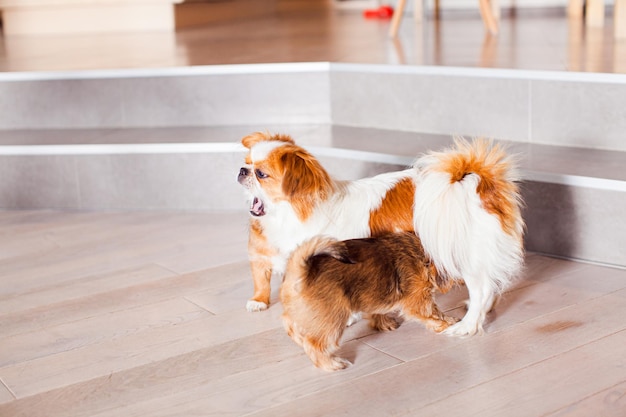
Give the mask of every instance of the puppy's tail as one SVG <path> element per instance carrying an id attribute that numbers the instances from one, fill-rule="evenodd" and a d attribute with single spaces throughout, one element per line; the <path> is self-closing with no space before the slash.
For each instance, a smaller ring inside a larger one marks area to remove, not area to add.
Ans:
<path id="1" fill-rule="evenodd" d="M 521 215 L 521 200 L 518 188 L 515 165 L 502 147 L 488 140 L 478 139 L 469 142 L 462 138 L 455 138 L 454 146 L 442 152 L 431 152 L 418 159 L 414 165 L 418 178 L 414 209 L 414 225 L 423 245 L 439 272 L 453 279 L 479 279 L 494 290 L 502 290 L 520 270 L 523 257 L 523 247 L 522 240 L 524 225 Z"/>
<path id="2" fill-rule="evenodd" d="M 288 265 L 304 267 L 310 263 L 311 258 L 321 255 L 328 255 L 344 263 L 355 263 L 350 259 L 347 247 L 344 243 L 332 237 L 320 235 L 312 238 L 304 242 L 295 249 L 289 260 Z"/>
<path id="3" fill-rule="evenodd" d="M 304 242 L 293 251 L 287 263 L 286 271 L 284 277 L 284 285 L 291 285 L 295 284 L 308 275 L 312 258 L 321 255 L 327 255 L 345 263 L 354 263 L 349 257 L 348 251 L 346 246 L 343 242 L 331 237 L 319 235 L 312 238 Z M 298 288 L 294 287 L 294 290 L 299 290 L 299 285 Z"/>

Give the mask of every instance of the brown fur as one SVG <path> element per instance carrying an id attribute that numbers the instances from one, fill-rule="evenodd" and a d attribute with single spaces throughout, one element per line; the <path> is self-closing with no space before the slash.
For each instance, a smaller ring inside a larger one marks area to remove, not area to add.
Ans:
<path id="1" fill-rule="evenodd" d="M 252 220 L 250 224 L 250 232 L 248 246 L 250 257 L 251 269 L 254 287 L 254 293 L 253 298 L 258 301 L 263 302 L 269 305 L 270 301 L 271 285 L 271 272 L 272 270 L 271 259 L 276 253 L 268 243 L 266 238 L 263 233 L 263 229 L 258 221 Z"/>
<path id="2" fill-rule="evenodd" d="M 404 231 L 413 231 L 414 227 L 413 222 L 413 203 L 415 192 L 415 187 L 414 182 L 408 178 L 400 181 L 392 188 L 388 191 L 379 208 L 370 213 L 369 224 L 371 236 L 377 236 L 388 233 L 391 231 L 397 232 Z"/>
<path id="3" fill-rule="evenodd" d="M 280 163 L 276 165 L 281 167 L 283 176 L 282 179 L 282 190 L 284 195 L 288 197 L 291 204 L 301 221 L 305 221 L 308 218 L 318 202 L 326 200 L 336 188 L 330 176 L 319 163 L 316 158 L 302 148 L 295 146 L 286 146 L 281 148 L 275 153 L 280 159 Z"/>
<path id="4" fill-rule="evenodd" d="M 341 241 L 325 237 L 316 237 L 304 243 L 294 251 L 288 263 L 280 294 L 284 309 L 283 318 L 285 327 L 290 337 L 302 347 L 316 366 L 329 371 L 342 369 L 351 364 L 346 360 L 335 356 L 333 352 L 337 349 L 347 321 L 353 312 L 372 313 L 371 326 L 380 330 L 392 330 L 398 327 L 397 323 L 389 313 L 400 312 L 402 316 L 422 322 L 427 328 L 439 333 L 457 320 L 440 312 L 434 300 L 434 290 L 447 291 L 449 284 L 441 279 L 425 254 L 418 237 L 411 231 L 372 238 Z"/>

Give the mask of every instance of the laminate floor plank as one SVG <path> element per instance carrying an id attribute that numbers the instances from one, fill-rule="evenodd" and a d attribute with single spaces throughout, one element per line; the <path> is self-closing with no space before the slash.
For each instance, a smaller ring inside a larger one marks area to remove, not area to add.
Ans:
<path id="1" fill-rule="evenodd" d="M 37 394 L 33 396 L 17 400 L 13 403 L 0 408 L 0 415 L 7 414 L 18 416 L 92 416 L 98 413 L 115 413 L 122 409 L 146 408 L 144 402 L 157 402 L 162 398 L 178 395 L 182 392 L 189 392 L 209 384 L 218 385 L 217 389 L 228 389 L 229 385 L 225 383 L 218 384 L 226 378 L 255 369 L 263 370 L 271 363 L 289 360 L 300 353 L 281 329 L 277 328 L 254 335 L 250 338 L 240 338 L 217 345 L 196 349 L 159 361 L 151 362 L 124 370 Z"/>
<path id="2" fill-rule="evenodd" d="M 2 382 L 0 379 L 0 406 L 3 404 L 11 402 L 15 400 L 15 398 L 9 390 Z"/>
<path id="3" fill-rule="evenodd" d="M 105 225 L 113 214 L 77 214 L 71 218 L 60 218 L 58 213 L 46 211 L 36 212 L 29 211 L 21 217 L 10 216 L 10 212 L 2 211 L 0 226 L 0 259 L 9 260 L 15 264 L 19 264 L 20 259 L 32 260 L 33 253 L 39 255 L 49 253 L 58 248 L 64 243 L 64 239 L 69 239 L 76 244 L 93 240 L 105 231 L 120 234 L 120 230 L 103 228 L 98 222 L 98 218 L 102 218 Z"/>
<path id="4" fill-rule="evenodd" d="M 117 270 L 110 272 L 83 276 L 79 278 L 54 285 L 43 285 L 30 291 L 4 299 L 0 305 L 0 320 L 6 315 L 22 313 L 31 310 L 46 308 L 59 304 L 68 303 L 73 300 L 144 284 L 167 277 L 176 276 L 174 272 L 154 264 L 145 264 L 140 266 Z M 0 328 L 5 329 L 0 323 Z"/>
<path id="5" fill-rule="evenodd" d="M 205 409 L 199 413 L 232 414 L 236 408 L 229 411 L 225 403 L 242 400 L 239 406 L 248 409 L 259 409 L 269 400 L 273 405 L 307 393 L 316 387 L 325 387 L 371 373 L 382 368 L 401 362 L 357 342 L 357 338 L 370 332 L 361 322 L 348 330 L 341 354 L 354 360 L 355 356 L 362 357 L 366 365 L 344 373 L 324 373 L 313 368 L 301 348 L 296 346 L 280 327 L 205 348 L 201 348 L 156 362 L 152 362 L 82 382 L 40 393 L 0 407 L 0 416 L 3 412 L 15 416 L 106 416 L 159 415 L 169 413 L 173 415 L 186 415 L 190 409 Z M 265 398 L 256 398 L 260 389 L 270 394 Z M 272 389 L 280 391 L 282 399 L 271 393 Z"/>
<path id="6" fill-rule="evenodd" d="M 180 298 L 175 298 L 153 304 L 149 304 L 125 310 L 111 312 L 51 326 L 46 326 L 36 330 L 7 337 L 3 337 L 0 355 L 0 368 L 27 362 L 63 353 L 86 349 L 91 346 L 106 342 L 112 342 L 155 329 L 177 325 L 209 316 L 212 314 L 192 303 Z"/>
<path id="7" fill-rule="evenodd" d="M 15 244 L 21 240 L 36 242 L 41 239 L 52 241 L 59 245 L 77 244 L 97 240 L 104 240 L 116 235 L 122 237 L 142 227 L 141 222 L 145 223 L 143 227 L 158 228 L 158 224 L 152 220 L 160 216 L 155 215 L 133 216 L 127 213 L 103 212 L 76 212 L 70 217 L 63 217 L 57 212 L 41 211 L 28 211 L 29 215 L 25 215 L 21 220 L 13 222 L 3 221 L 1 235 L 12 239 L 2 240 L 3 246 L 23 246 Z M 113 224 L 126 227 L 117 229 L 115 228 L 107 227 Z M 8 219 L 14 218 L 8 214 Z"/>
<path id="8" fill-rule="evenodd" d="M 167 395 L 128 407 L 97 414 L 98 417 L 122 415 L 129 416 L 166 416 L 189 415 L 228 416 L 243 415 L 277 405 L 306 395 L 310 392 L 322 389 L 329 389 L 338 384 L 374 374 L 381 370 L 397 365 L 401 362 L 355 340 L 345 343 L 340 353 L 347 357 L 357 356 L 363 359 L 364 365 L 339 373 L 322 373 L 311 367 L 310 361 L 297 349 L 298 355 L 282 360 L 271 362 L 245 372 L 238 373 L 197 387 L 189 391 L 181 391 L 174 395 Z"/>
<path id="9" fill-rule="evenodd" d="M 0 287 L 0 299 L 31 291 L 42 286 L 54 285 L 89 275 L 102 274 L 120 269 L 133 267 L 158 260 L 158 264 L 179 273 L 190 272 L 208 267 L 246 259 L 245 243 L 247 239 L 245 227 L 240 235 L 232 232 L 240 226 L 241 213 L 222 216 L 220 221 L 215 221 L 213 216 L 197 216 L 181 215 L 183 221 L 166 223 L 167 217 L 148 216 L 143 226 L 131 221 L 136 214 L 125 220 L 136 226 L 127 226 L 124 222 L 116 221 L 110 222 L 102 226 L 102 235 L 87 242 L 82 241 L 61 245 L 52 252 L 35 257 L 27 255 L 2 261 L 0 267 L 4 272 L 5 279 L 13 281 L 13 286 Z M 76 234 L 81 235 L 83 231 L 77 230 Z"/>
<path id="10" fill-rule="evenodd" d="M 245 262 L 233 264 L 233 270 L 230 274 L 226 275 L 222 273 L 222 277 L 226 276 L 229 278 L 220 280 L 224 284 L 218 285 L 212 285 L 205 290 L 186 296 L 187 299 L 212 312 L 218 314 L 226 313 L 233 310 L 237 310 L 245 308 L 246 302 L 253 294 L 253 288 L 249 262 Z M 270 309 L 275 307 L 279 301 L 279 291 L 281 282 L 281 278 L 273 277 L 271 281 Z"/>
<path id="11" fill-rule="evenodd" d="M 286 404 L 258 412 L 254 416 L 290 416 L 297 412 L 298 416 L 329 415 L 358 416 L 367 415 L 408 415 L 417 413 L 433 403 L 441 402 L 446 410 L 441 416 L 460 410 L 458 404 L 446 407 L 445 399 L 453 395 L 490 382 L 599 340 L 606 338 L 608 343 L 613 342 L 612 352 L 607 355 L 599 355 L 599 361 L 605 361 L 610 365 L 615 363 L 615 352 L 623 352 L 622 338 L 612 339 L 607 337 L 622 332 L 626 327 L 623 317 L 626 312 L 624 297 L 626 290 L 594 299 L 580 305 L 574 305 L 505 330 L 478 338 L 462 339 L 453 345 L 439 351 L 382 371 L 371 377 L 358 379 L 331 389 L 320 391 Z M 587 375 L 577 362 L 569 362 L 567 368 L 571 370 L 568 383 L 586 384 Z M 621 362 L 616 362 L 622 380 L 626 380 Z M 616 378 L 613 374 L 606 382 L 611 386 L 616 384 Z M 553 410 L 548 406 L 544 411 Z"/>
<path id="12" fill-rule="evenodd" d="M 626 344 L 626 329 L 546 360 L 495 379 L 419 409 L 423 415 L 445 415 L 452 409 L 462 409 L 464 416 L 496 417 L 505 415 L 509 417 L 522 417 L 543 415 L 548 410 L 557 410 L 578 400 L 595 394 L 609 384 L 620 384 L 624 382 L 626 365 L 626 356 L 623 349 Z M 607 412 L 616 413 L 615 406 L 603 403 L 594 405 L 593 410 L 589 410 L 587 416 L 605 416 Z M 585 383 L 580 382 L 581 377 L 585 377 Z"/>
<path id="13" fill-rule="evenodd" d="M 0 368 L 0 377 L 19 398 L 53 389 L 71 383 L 84 381 L 155 361 L 159 361 L 198 349 L 216 345 L 271 329 L 281 327 L 280 317 L 281 309 L 271 309 L 265 314 L 250 314 L 242 308 L 239 312 L 220 316 L 203 317 L 177 324 L 146 329 L 120 338 L 105 340 L 97 344 L 93 344 Z"/>
<path id="14" fill-rule="evenodd" d="M 0 224 L 6 226 L 0 245 L 9 255 L 0 260 L 0 416 L 56 417 L 61 416 L 168 416 L 217 415 L 221 416 L 340 415 L 454 415 L 461 408 L 466 415 L 488 415 L 617 416 L 626 415 L 623 397 L 626 375 L 623 361 L 626 306 L 626 270 L 527 254 L 525 271 L 488 317 L 485 336 L 462 339 L 433 334 L 418 323 L 406 322 L 395 332 L 377 333 L 363 319 L 345 331 L 339 354 L 354 362 L 350 369 L 331 374 L 314 368 L 302 349 L 287 336 L 281 322 L 282 307 L 278 299 L 279 277 L 272 281 L 272 303 L 268 311 L 249 314 L 244 307 L 253 290 L 246 250 L 245 213 L 80 213 L 45 211 L 0 212 Z M 460 286 L 437 298 L 442 308 L 461 318 L 467 289 Z"/>
<path id="15" fill-rule="evenodd" d="M 612 387 L 603 390 L 572 404 L 568 404 L 553 413 L 546 414 L 546 417 L 586 417 L 594 415 L 605 417 L 622 417 L 626 408 L 626 382 L 622 382 Z"/>
<path id="16" fill-rule="evenodd" d="M 22 333 L 112 312 L 154 303 L 175 297 L 189 296 L 191 302 L 194 302 L 192 296 L 208 288 L 216 288 L 221 292 L 223 287 L 234 285 L 246 288 L 246 295 L 252 288 L 248 262 L 243 262 L 196 272 L 179 275 L 156 265 L 150 265 L 101 275 L 92 279 L 80 280 L 11 298 L 0 304 L 0 331 L 5 336 Z M 242 290 L 239 307 L 243 308 L 245 297 Z M 212 311 L 210 306 L 195 302 L 207 311 Z"/>

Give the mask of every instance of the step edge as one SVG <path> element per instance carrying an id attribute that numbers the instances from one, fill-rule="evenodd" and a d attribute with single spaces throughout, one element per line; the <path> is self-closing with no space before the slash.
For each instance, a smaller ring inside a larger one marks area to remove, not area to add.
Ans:
<path id="1" fill-rule="evenodd" d="M 211 143 L 163 143 L 129 144 L 40 145 L 18 145 L 0 146 L 0 156 L 33 156 L 108 155 L 171 154 L 220 153 L 242 153 L 247 150 L 240 144 L 229 142 L 213 142 Z M 590 188 L 607 191 L 626 192 L 626 181 L 597 177 L 557 173 L 521 168 L 520 172 L 522 181 L 531 181 L 577 187 Z M 403 166 L 411 166 L 416 158 L 398 155 L 342 148 L 315 146 L 304 146 L 317 156 L 322 157 L 342 158 L 367 162 Z"/>

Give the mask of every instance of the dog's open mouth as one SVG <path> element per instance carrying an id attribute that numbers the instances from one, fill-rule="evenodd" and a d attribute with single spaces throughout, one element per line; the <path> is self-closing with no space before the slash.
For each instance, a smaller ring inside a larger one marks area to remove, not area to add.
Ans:
<path id="1" fill-rule="evenodd" d="M 264 206 L 263 202 L 258 198 L 256 197 L 255 196 L 250 209 L 251 216 L 252 215 L 256 217 L 257 217 L 265 215 Z"/>

